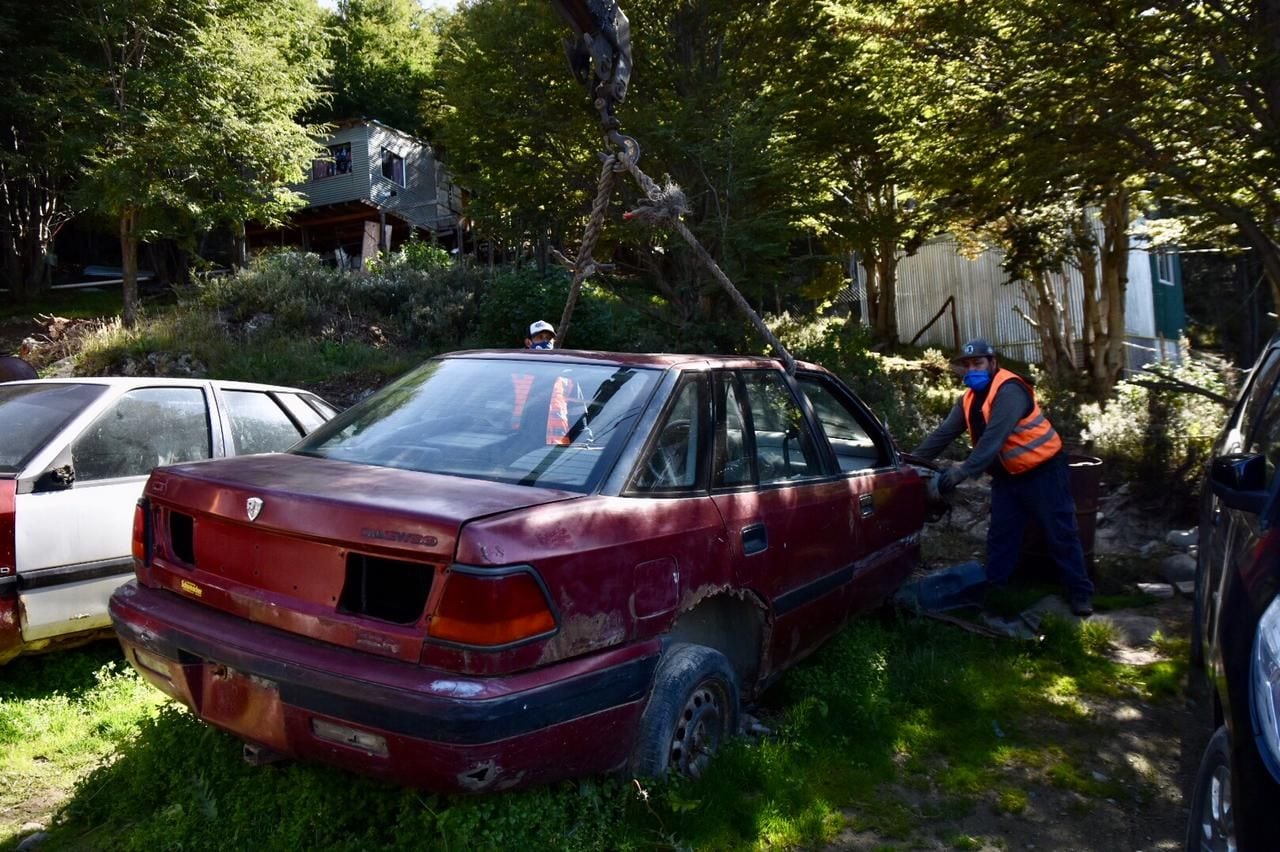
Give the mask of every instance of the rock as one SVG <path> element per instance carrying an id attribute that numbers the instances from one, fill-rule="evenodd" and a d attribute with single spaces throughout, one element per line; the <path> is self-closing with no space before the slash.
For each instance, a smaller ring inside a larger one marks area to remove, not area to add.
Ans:
<path id="1" fill-rule="evenodd" d="M 1091 621 L 1107 623 L 1114 629 L 1117 635 L 1117 641 L 1131 648 L 1141 647 L 1150 644 L 1151 637 L 1162 628 L 1159 619 L 1126 611 L 1118 612 L 1100 613 L 1093 616 Z"/>
<path id="2" fill-rule="evenodd" d="M 1172 585 L 1164 583 L 1143 583 L 1139 582 L 1137 586 L 1140 592 L 1154 598 L 1164 599 L 1171 598 L 1175 592 Z"/>
<path id="3" fill-rule="evenodd" d="M 30 821 L 25 823 L 20 827 L 19 832 L 21 834 L 26 834 L 34 832 L 45 831 L 45 826 L 38 822 Z"/>
<path id="4" fill-rule="evenodd" d="M 1155 551 L 1159 546 L 1159 542 L 1151 541 L 1141 546 L 1139 550 L 1139 555 L 1143 558 L 1150 558 Z"/>
<path id="5" fill-rule="evenodd" d="M 1166 543 L 1174 547 L 1185 549 L 1198 543 L 1198 528 L 1193 528 L 1186 530 L 1170 530 L 1166 536 Z"/>
<path id="6" fill-rule="evenodd" d="M 1195 581 L 1181 581 L 1174 584 L 1174 587 L 1178 593 L 1184 597 L 1192 597 L 1195 593 Z"/>
<path id="7" fill-rule="evenodd" d="M 41 846 L 48 837 L 47 833 L 43 831 L 38 831 L 24 838 L 15 848 L 15 852 L 28 852 Z"/>
<path id="8" fill-rule="evenodd" d="M 1194 579 L 1196 571 L 1196 560 L 1185 553 L 1178 553 L 1168 557 L 1162 562 L 1161 571 L 1163 578 L 1170 584 Z"/>

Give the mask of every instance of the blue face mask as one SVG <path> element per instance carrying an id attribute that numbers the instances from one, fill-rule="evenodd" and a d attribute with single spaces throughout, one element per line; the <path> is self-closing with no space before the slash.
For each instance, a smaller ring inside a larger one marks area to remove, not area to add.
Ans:
<path id="1" fill-rule="evenodd" d="M 965 373 L 963 381 L 966 386 L 976 392 L 980 392 L 987 389 L 991 385 L 992 376 L 985 370 L 972 370 Z"/>
<path id="2" fill-rule="evenodd" d="M 533 342 L 530 347 L 531 349 L 546 350 L 550 350 L 554 348 L 554 340 L 545 340 L 543 341 Z"/>

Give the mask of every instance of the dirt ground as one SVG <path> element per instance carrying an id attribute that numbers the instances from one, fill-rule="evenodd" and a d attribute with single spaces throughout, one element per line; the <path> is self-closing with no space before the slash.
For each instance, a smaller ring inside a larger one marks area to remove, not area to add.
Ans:
<path id="1" fill-rule="evenodd" d="M 993 800 L 983 800 L 970 814 L 952 819 L 938 818 L 947 797 L 933 781 L 889 793 L 919 814 L 918 828 L 907 841 L 847 830 L 827 848 L 833 850 L 872 850 L 893 849 L 1058 850 L 1062 852 L 1146 852 L 1182 849 L 1190 797 L 1202 751 L 1209 738 L 1207 698 L 1183 691 L 1177 696 L 1150 703 L 1138 696 L 1086 701 L 1089 726 L 1048 718 L 1040 721 L 1035 739 L 1060 747 L 1090 780 L 1103 784 L 1120 783 L 1126 794 L 1112 798 L 1087 797 L 1057 785 L 1044 769 L 1023 769 L 1016 785 L 1026 794 L 1027 807 L 1019 813 L 1003 813 Z M 1169 523 L 1129 502 L 1122 492 L 1102 500 L 1098 546 L 1099 570 L 1132 571 L 1144 581 L 1159 582 L 1161 558 L 1177 551 L 1163 544 Z M 1190 598 L 1177 596 L 1137 609 L 1094 614 L 1094 618 L 1111 620 L 1117 631 L 1111 652 L 1118 661 L 1142 664 L 1162 659 L 1148 639 L 1154 629 L 1171 638 L 1188 637 L 1192 612 Z M 964 506 L 952 518 L 926 528 L 925 554 L 944 553 L 947 563 L 981 558 L 985 533 L 985 489 L 974 483 L 964 487 Z"/>

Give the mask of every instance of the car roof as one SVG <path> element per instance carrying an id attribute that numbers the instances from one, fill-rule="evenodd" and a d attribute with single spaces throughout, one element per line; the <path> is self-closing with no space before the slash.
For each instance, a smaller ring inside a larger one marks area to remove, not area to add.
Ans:
<path id="1" fill-rule="evenodd" d="M 192 377 L 187 379 L 166 377 L 128 377 L 109 376 L 105 377 L 78 377 L 37 379 L 6 382 L 5 385 L 96 385 L 119 388 L 169 386 L 188 386 L 208 382 L 222 389 L 232 389 L 302 393 L 315 396 L 313 392 L 294 387 L 229 380 L 222 380 Z"/>
<path id="2" fill-rule="evenodd" d="M 514 349 L 499 349 L 469 350 L 442 354 L 436 357 L 443 359 L 498 359 L 525 358 L 564 363 L 590 363 L 614 366 L 628 366 L 657 369 L 702 367 L 752 369 L 768 368 L 783 369 L 783 364 L 779 359 L 760 356 L 661 353 L 626 353 L 571 349 L 549 350 Z M 820 366 L 797 360 L 797 367 L 810 370 L 824 370 Z"/>

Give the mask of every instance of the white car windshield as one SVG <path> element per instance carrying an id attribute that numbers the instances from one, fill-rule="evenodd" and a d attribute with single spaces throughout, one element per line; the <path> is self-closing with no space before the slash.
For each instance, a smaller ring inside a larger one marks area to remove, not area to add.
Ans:
<path id="1" fill-rule="evenodd" d="M 429 362 L 323 426 L 292 450 L 296 453 L 359 463 L 581 491 L 594 488 L 648 400 L 659 373 L 651 370 L 514 356 L 510 358 L 446 359 Z"/>
<path id="2" fill-rule="evenodd" d="M 60 383 L 40 384 L 0 384 L 0 474 L 18 472 L 32 455 L 40 449 L 72 419 L 107 389 L 101 385 Z"/>

